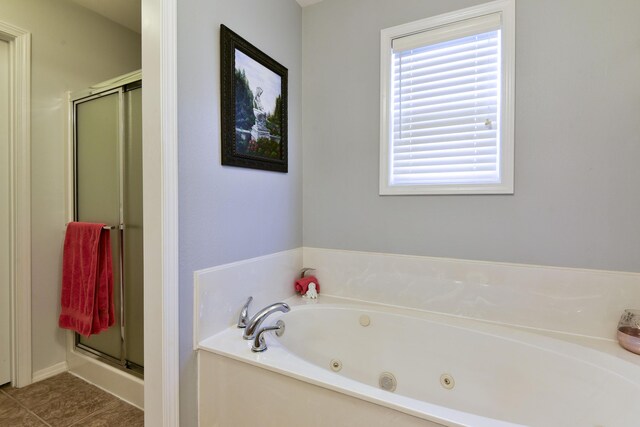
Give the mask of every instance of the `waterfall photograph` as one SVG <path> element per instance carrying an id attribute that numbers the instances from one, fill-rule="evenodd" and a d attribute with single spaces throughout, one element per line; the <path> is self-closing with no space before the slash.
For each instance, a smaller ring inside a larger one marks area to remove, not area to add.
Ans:
<path id="1" fill-rule="evenodd" d="M 221 24 L 221 103 L 222 151 L 221 164 L 226 165 L 287 173 L 287 99 L 288 69 L 225 26 Z"/>

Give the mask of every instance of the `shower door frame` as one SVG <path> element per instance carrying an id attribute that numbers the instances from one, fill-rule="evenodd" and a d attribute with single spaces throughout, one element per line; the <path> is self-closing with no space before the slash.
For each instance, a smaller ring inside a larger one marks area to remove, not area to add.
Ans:
<path id="1" fill-rule="evenodd" d="M 128 373 L 140 378 L 144 378 L 144 367 L 130 361 L 126 360 L 127 346 L 125 327 L 124 235 L 125 228 L 123 199 L 124 195 L 124 167 L 126 130 L 125 126 L 124 93 L 129 90 L 134 90 L 140 88 L 142 83 L 142 75 L 139 70 L 102 83 L 85 90 L 70 94 L 72 145 L 72 209 L 74 222 L 78 219 L 77 156 L 77 105 L 107 96 L 118 94 L 119 109 L 118 126 L 119 212 L 119 219 L 118 224 L 107 224 L 110 228 L 109 232 L 116 231 L 120 232 L 119 249 L 119 275 L 118 288 L 120 295 L 120 309 L 118 314 L 120 322 L 120 355 L 119 359 L 83 344 L 79 333 L 73 333 L 73 344 L 74 350 Z"/>

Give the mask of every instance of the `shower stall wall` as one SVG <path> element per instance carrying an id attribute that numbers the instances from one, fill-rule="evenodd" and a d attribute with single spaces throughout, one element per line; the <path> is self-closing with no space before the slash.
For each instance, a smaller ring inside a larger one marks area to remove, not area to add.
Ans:
<path id="1" fill-rule="evenodd" d="M 94 87 L 72 96 L 74 144 L 74 217 L 76 221 L 105 223 L 110 227 L 114 278 L 114 300 L 116 319 L 115 325 L 103 332 L 88 338 L 77 334 L 75 340 L 76 349 L 135 375 L 143 377 L 143 249 L 142 206 L 142 155 L 141 100 L 142 82 L 140 73 L 136 72 Z"/>

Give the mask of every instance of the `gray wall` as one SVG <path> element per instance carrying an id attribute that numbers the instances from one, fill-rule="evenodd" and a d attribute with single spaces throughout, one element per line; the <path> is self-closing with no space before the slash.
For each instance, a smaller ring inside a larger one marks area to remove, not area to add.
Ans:
<path id="1" fill-rule="evenodd" d="M 301 71 L 301 10 L 295 0 L 187 0 L 178 2 L 178 100 L 179 104 L 180 302 L 180 365 L 181 426 L 196 426 L 196 373 L 195 354 L 192 350 L 193 296 L 193 271 L 226 263 L 299 247 L 302 243 Z M 230 167 L 220 165 L 220 118 L 219 27 L 222 22 L 287 68 L 289 73 L 289 174 Z"/>
<path id="2" fill-rule="evenodd" d="M 294 0 L 185 0 L 178 2 L 178 52 L 180 227 L 180 361 L 181 426 L 196 425 L 196 368 L 192 342 L 193 302 L 193 270 L 298 247 L 303 243 L 308 246 L 555 265 L 640 271 L 640 227 L 636 226 L 640 204 L 640 167 L 640 122 L 639 118 L 640 30 L 634 20 L 640 13 L 638 1 L 517 0 L 516 193 L 511 196 L 378 196 L 379 106 L 379 29 L 483 2 L 479 0 L 424 1 L 420 0 L 328 0 L 301 10 Z M 219 24 L 227 25 L 289 69 L 289 174 L 283 174 L 220 166 Z M 300 139 L 304 139 L 304 160 Z"/>
<path id="3" fill-rule="evenodd" d="M 593 1 L 573 0 L 516 0 L 516 127 L 515 194 L 506 196 L 378 196 L 379 132 L 379 39 L 380 29 L 484 2 L 480 0 L 423 1 L 419 0 L 327 0 L 303 10 L 304 246 L 617 270 L 640 272 L 640 79 L 640 27 L 637 23 L 640 7 L 638 0 Z"/>

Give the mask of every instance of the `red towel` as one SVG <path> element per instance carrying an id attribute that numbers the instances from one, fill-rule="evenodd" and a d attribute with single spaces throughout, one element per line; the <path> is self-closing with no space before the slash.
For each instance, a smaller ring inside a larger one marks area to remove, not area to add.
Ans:
<path id="1" fill-rule="evenodd" d="M 314 282 L 316 285 L 316 290 L 319 294 L 320 290 L 319 282 L 315 276 L 311 275 L 312 276 L 307 276 L 303 278 L 297 279 L 294 286 L 297 293 L 304 295 L 307 293 L 309 284 Z"/>
<path id="2" fill-rule="evenodd" d="M 115 323 L 113 296 L 113 279 L 110 234 L 109 230 L 102 229 L 105 224 L 74 222 L 68 224 L 65 237 L 63 257 L 63 270 L 61 300 L 61 313 L 59 319 L 59 327 L 73 330 L 87 337 L 105 330 Z"/>

